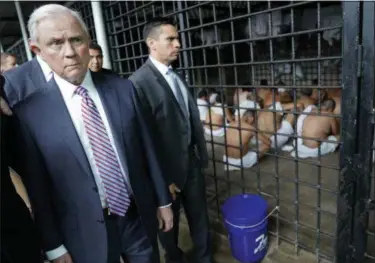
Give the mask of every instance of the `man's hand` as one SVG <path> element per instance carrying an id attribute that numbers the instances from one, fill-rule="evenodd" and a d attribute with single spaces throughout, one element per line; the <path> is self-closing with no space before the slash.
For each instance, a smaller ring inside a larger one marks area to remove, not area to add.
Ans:
<path id="1" fill-rule="evenodd" d="M 0 97 L 0 105 L 1 113 L 6 115 L 11 116 L 12 114 L 12 112 L 9 106 L 5 100 L 4 101 L 3 97 Z"/>
<path id="2" fill-rule="evenodd" d="M 157 216 L 159 223 L 159 229 L 161 229 L 164 231 L 162 232 L 167 232 L 171 230 L 173 227 L 173 213 L 171 207 L 172 206 L 168 206 L 170 207 L 158 208 Z"/>
<path id="3" fill-rule="evenodd" d="M 73 261 L 69 253 L 65 253 L 64 255 L 60 256 L 60 257 L 53 260 L 52 259 L 52 263 L 73 263 Z"/>
<path id="4" fill-rule="evenodd" d="M 169 186 L 169 190 L 172 196 L 173 201 L 176 200 L 177 194 L 178 193 L 180 193 L 181 192 L 179 188 L 173 183 L 170 185 Z"/>

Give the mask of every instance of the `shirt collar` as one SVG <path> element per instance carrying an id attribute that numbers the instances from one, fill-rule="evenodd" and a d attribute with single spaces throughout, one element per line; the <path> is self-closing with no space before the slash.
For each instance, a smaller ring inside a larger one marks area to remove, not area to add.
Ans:
<path id="1" fill-rule="evenodd" d="M 171 68 L 172 70 L 172 67 L 171 66 L 167 66 L 164 64 L 158 61 L 150 55 L 149 57 L 151 61 L 158 70 L 162 75 L 166 75 Z"/>
<path id="2" fill-rule="evenodd" d="M 51 68 L 49 66 L 41 57 L 37 55 L 36 58 L 38 62 L 41 67 L 43 74 L 47 82 L 51 79 L 53 73 Z"/>
<path id="3" fill-rule="evenodd" d="M 56 83 L 59 87 L 64 98 L 67 99 L 72 98 L 75 94 L 75 92 L 78 86 L 75 85 L 63 79 L 55 73 L 54 76 Z M 87 90 L 90 95 L 90 91 L 92 92 L 95 87 L 89 70 L 87 70 L 87 72 L 83 81 L 81 85 L 78 85 L 87 89 Z"/>

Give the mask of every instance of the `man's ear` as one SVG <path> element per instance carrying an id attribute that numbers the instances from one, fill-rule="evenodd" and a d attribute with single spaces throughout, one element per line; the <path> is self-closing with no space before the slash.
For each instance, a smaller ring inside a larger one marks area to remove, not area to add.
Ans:
<path id="1" fill-rule="evenodd" d="M 149 37 L 146 39 L 146 43 L 148 47 L 150 50 L 154 50 L 155 48 L 155 39 Z"/>
<path id="2" fill-rule="evenodd" d="M 36 42 L 36 41 L 29 39 L 28 41 L 30 50 L 35 54 L 37 55 L 41 55 L 41 52 L 39 47 L 37 43 Z"/>

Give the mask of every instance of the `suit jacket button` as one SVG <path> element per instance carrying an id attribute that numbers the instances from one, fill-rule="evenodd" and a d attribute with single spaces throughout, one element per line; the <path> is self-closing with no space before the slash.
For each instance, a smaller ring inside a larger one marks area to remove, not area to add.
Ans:
<path id="1" fill-rule="evenodd" d="M 97 220 L 98 223 L 104 224 L 104 220 Z"/>
<path id="2" fill-rule="evenodd" d="M 97 187 L 93 187 L 93 189 L 97 194 L 98 192 L 98 188 Z"/>

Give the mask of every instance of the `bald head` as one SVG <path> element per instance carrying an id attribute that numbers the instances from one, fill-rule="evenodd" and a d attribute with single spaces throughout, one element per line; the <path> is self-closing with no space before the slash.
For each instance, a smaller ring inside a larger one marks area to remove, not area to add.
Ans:
<path id="1" fill-rule="evenodd" d="M 336 104 L 334 100 L 331 99 L 328 99 L 324 100 L 321 104 L 321 108 L 322 110 L 332 112 L 335 108 Z"/>

